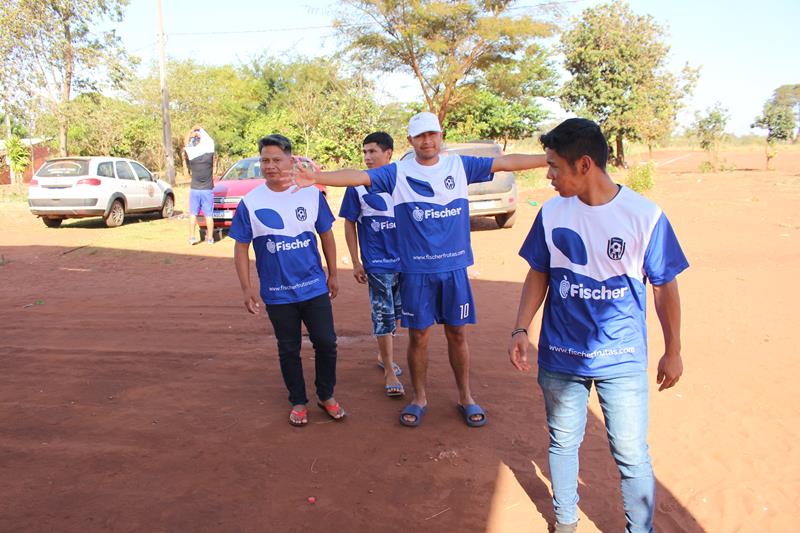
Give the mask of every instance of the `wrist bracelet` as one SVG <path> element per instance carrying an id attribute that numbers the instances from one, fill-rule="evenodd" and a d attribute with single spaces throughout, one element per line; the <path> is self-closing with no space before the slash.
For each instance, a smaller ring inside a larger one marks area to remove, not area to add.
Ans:
<path id="1" fill-rule="evenodd" d="M 527 335 L 528 333 L 526 328 L 516 328 L 512 330 L 511 335 L 512 337 L 519 333 L 523 332 Z"/>

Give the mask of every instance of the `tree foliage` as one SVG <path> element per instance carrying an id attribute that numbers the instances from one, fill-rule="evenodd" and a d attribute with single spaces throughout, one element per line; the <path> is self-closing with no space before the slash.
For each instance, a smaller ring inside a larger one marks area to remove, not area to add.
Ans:
<path id="1" fill-rule="evenodd" d="M 450 108 L 466 98 L 469 88 L 479 81 L 502 79 L 510 87 L 536 83 L 543 70 L 531 67 L 546 64 L 543 49 L 533 46 L 535 41 L 553 34 L 554 26 L 526 15 L 512 16 L 510 9 L 515 3 L 511 0 L 344 0 L 347 7 L 335 22 L 354 61 L 369 70 L 388 73 L 400 70 L 411 73 L 418 81 L 427 108 L 444 122 Z M 546 79 L 555 77 L 551 69 L 546 69 Z"/>
<path id="2" fill-rule="evenodd" d="M 686 66 L 680 74 L 673 74 L 666 70 L 666 60 L 670 48 L 664 43 L 665 31 L 649 16 L 636 15 L 625 2 L 614 2 L 587 9 L 573 23 L 571 28 L 561 36 L 561 50 L 565 56 L 565 68 L 573 77 L 562 87 L 561 100 L 565 108 L 590 117 L 598 121 L 609 139 L 615 136 L 617 164 L 624 164 L 623 139 L 642 140 L 652 145 L 672 130 L 683 99 L 690 93 L 696 80 L 697 71 Z"/>
<path id="3" fill-rule="evenodd" d="M 712 107 L 707 109 L 705 113 L 695 112 L 695 121 L 691 127 L 692 134 L 697 138 L 702 149 L 708 152 L 710 157 L 712 168 L 716 169 L 718 162 L 718 156 L 719 148 L 726 136 L 725 129 L 729 119 L 728 110 L 719 103 L 717 103 Z"/>
<path id="4" fill-rule="evenodd" d="M 776 142 L 791 140 L 795 125 L 795 118 L 794 113 L 787 100 L 774 97 L 765 103 L 762 113 L 750 127 L 757 128 L 767 129 L 766 145 L 765 149 L 766 153 L 766 168 L 770 169 L 772 160 L 777 154 L 777 150 L 775 146 Z"/>

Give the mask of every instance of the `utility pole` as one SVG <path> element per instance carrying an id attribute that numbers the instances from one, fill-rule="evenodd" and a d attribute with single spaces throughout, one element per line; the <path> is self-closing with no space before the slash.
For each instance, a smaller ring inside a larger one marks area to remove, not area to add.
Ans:
<path id="1" fill-rule="evenodd" d="M 175 185 L 175 174 L 176 176 L 172 143 L 170 116 L 169 115 L 169 98 L 166 80 L 166 67 L 164 34 L 163 27 L 162 4 L 161 0 L 157 0 L 160 50 L 160 85 L 163 131 L 163 148 L 165 153 L 167 181 L 172 185 Z"/>

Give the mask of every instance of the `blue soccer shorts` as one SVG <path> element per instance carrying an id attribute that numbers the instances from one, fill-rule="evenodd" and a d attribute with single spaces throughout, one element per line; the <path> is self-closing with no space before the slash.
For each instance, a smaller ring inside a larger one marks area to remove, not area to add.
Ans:
<path id="1" fill-rule="evenodd" d="M 213 216 L 213 190 L 202 190 L 190 189 L 189 202 L 189 211 L 190 215 L 198 215 L 202 211 L 203 215 L 209 217 Z"/>
<path id="2" fill-rule="evenodd" d="M 466 268 L 438 273 L 401 273 L 400 289 L 402 305 L 402 316 L 401 323 L 403 327 L 415 329 L 425 329 L 436 323 L 457 326 L 477 323 L 472 292 Z"/>

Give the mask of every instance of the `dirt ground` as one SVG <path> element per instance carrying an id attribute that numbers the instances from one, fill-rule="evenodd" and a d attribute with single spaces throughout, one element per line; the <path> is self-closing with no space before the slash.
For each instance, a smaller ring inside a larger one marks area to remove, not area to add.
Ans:
<path id="1" fill-rule="evenodd" d="M 456 413 L 456 389 L 447 361 L 443 335 L 437 331 L 431 347 L 429 412 L 420 428 L 401 428 L 396 417 L 405 402 L 385 399 L 370 330 L 366 289 L 353 281 L 340 222 L 337 226 L 341 293 L 333 303 L 340 348 L 337 396 L 351 415 L 340 425 L 312 408 L 309 427 L 297 429 L 287 425 L 288 405 L 279 372 L 274 336 L 266 318 L 246 314 L 232 263 L 232 241 L 188 246 L 186 218 L 138 218 L 117 229 L 105 229 L 99 220 L 69 221 L 60 229 L 47 229 L 20 203 L 2 202 L 0 255 L 0 531 L 187 531 L 352 532 L 392 531 L 445 532 L 542 532 L 553 519 L 549 490 L 544 411 L 534 372 L 518 374 L 508 362 L 506 347 L 527 265 L 516 254 L 542 202 L 553 194 L 549 189 L 522 192 L 517 226 L 499 231 L 489 219 L 474 221 L 472 234 L 476 263 L 470 270 L 480 324 L 469 329 L 475 398 L 488 410 L 489 423 L 481 429 L 468 429 Z M 793 281 L 800 269 L 800 151 L 779 154 L 776 171 L 764 172 L 761 152 L 724 154 L 740 170 L 714 174 L 697 173 L 702 153 L 658 152 L 657 187 L 648 195 L 662 206 L 675 228 L 692 267 L 680 276 L 685 374 L 676 389 L 651 393 L 650 444 L 658 485 L 656 531 L 793 531 L 800 511 L 800 413 L 796 399 L 800 360 L 795 354 L 800 286 Z M 581 460 L 581 532 L 624 530 L 618 475 L 609 453 L 597 402 L 593 395 Z M 652 306 L 649 315 L 652 383 L 663 342 Z M 307 378 L 312 375 L 310 344 L 303 343 Z M 400 336 L 397 353 L 404 368 L 407 337 Z M 331 194 L 336 212 L 340 195 Z"/>

